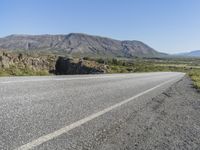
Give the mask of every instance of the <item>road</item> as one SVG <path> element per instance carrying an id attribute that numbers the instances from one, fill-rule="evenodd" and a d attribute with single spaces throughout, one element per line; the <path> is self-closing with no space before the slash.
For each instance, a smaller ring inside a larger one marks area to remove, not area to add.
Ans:
<path id="1" fill-rule="evenodd" d="M 87 75 L 36 77 L 4 77 L 0 78 L 0 149 L 21 149 L 25 150 L 30 149 L 93 149 L 99 145 L 103 144 L 105 135 L 119 131 L 115 126 L 124 122 L 126 117 L 130 114 L 139 109 L 152 98 L 160 94 L 185 75 L 182 73 L 158 72 L 160 73 L 148 73 L 101 75 Z"/>

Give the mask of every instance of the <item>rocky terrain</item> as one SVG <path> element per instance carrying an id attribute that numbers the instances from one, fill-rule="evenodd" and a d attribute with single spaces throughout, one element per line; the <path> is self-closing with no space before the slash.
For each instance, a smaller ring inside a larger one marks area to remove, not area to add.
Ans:
<path id="1" fill-rule="evenodd" d="M 107 72 L 108 68 L 106 65 L 100 64 L 94 61 L 89 61 L 80 59 L 70 58 L 63 57 L 55 55 L 50 55 L 32 54 L 12 53 L 4 52 L 0 52 L 0 75 L 48 75 L 49 73 L 56 74 L 81 74 L 98 73 L 102 73 Z"/>
<path id="2" fill-rule="evenodd" d="M 162 57 L 167 55 L 159 52 L 158 52 L 152 48 L 145 44 L 139 41 L 121 41 L 108 38 L 77 33 L 73 33 L 66 35 L 11 35 L 4 38 L 0 38 L 0 48 L 5 49 L 17 51 L 34 51 L 39 52 L 37 51 L 49 52 L 59 54 L 66 54 L 74 56 L 78 56 L 107 57 Z"/>
<path id="3" fill-rule="evenodd" d="M 38 55 L 40 54 L 31 55 L 19 53 L 12 53 L 4 52 L 0 52 L 0 75 L 42 75 L 42 74 L 46 75 L 50 72 L 52 72 L 55 70 L 56 56 L 50 55 L 44 56 Z"/>

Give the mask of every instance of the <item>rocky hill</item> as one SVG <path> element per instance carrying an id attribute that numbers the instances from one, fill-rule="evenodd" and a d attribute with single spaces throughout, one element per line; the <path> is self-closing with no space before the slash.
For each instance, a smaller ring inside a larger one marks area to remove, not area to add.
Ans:
<path id="1" fill-rule="evenodd" d="M 4 38 L 0 38 L 0 49 L 27 51 L 38 51 L 49 52 L 59 54 L 66 54 L 74 56 L 78 56 L 105 57 L 136 57 L 134 56 L 141 57 L 161 57 L 167 55 L 157 51 L 145 44 L 139 41 L 121 41 L 108 38 L 77 33 L 73 33 L 66 35 L 11 35 Z"/>

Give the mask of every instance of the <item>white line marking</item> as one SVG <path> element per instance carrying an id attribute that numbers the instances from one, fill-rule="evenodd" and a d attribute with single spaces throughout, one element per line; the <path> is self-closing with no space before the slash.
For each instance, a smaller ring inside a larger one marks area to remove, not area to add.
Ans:
<path id="1" fill-rule="evenodd" d="M 61 135 L 68 132 L 69 131 L 86 123 L 104 114 L 129 102 L 137 98 L 154 90 L 166 84 L 176 80 L 180 78 L 179 77 L 178 75 L 177 78 L 169 80 L 158 85 L 145 91 L 138 94 L 114 105 L 107 108 L 103 110 L 93 114 L 87 117 L 73 123 L 62 128 L 58 130 L 43 136 L 39 137 L 39 138 L 32 141 L 24 145 L 23 145 L 16 149 L 17 150 L 28 150 L 40 145 Z"/>
<path id="2" fill-rule="evenodd" d="M 100 78 L 104 79 L 102 78 L 108 78 L 112 76 L 104 76 L 106 77 L 102 76 L 104 77 L 84 77 L 70 78 L 56 78 L 42 79 L 32 79 L 26 80 L 12 81 L 6 81 L 0 82 L 0 83 L 5 84 L 14 83 L 18 83 L 31 82 L 46 81 L 65 81 L 66 79 L 66 81 L 70 80 L 68 81 L 72 80 L 76 80 L 87 79 L 102 79 Z M 115 77 L 114 75 L 113 77 Z"/>
<path id="3" fill-rule="evenodd" d="M 127 75 L 127 74 L 124 75 L 114 75 L 100 76 L 102 75 L 98 76 L 83 77 L 69 78 L 55 78 L 39 79 L 28 79 L 20 80 L 8 81 L 4 81 L 0 82 L 2 84 L 17 83 L 31 82 L 46 81 L 66 81 L 75 80 L 90 79 L 100 79 L 109 78 L 113 78 L 128 77 L 133 77 L 131 76 L 132 74 Z M 134 75 L 134 77 L 137 77 L 142 75 Z"/>

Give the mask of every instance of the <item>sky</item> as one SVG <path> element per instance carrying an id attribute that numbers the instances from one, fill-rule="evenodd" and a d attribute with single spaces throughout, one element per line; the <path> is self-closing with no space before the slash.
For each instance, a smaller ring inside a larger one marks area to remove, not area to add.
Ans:
<path id="1" fill-rule="evenodd" d="M 108 37 L 121 40 L 139 40 L 149 45 L 158 51 L 170 53 L 176 53 L 200 49 L 200 0 L 0 0 L 0 37 L 4 37 L 13 34 L 58 34 L 79 33 L 83 33 Z"/>

